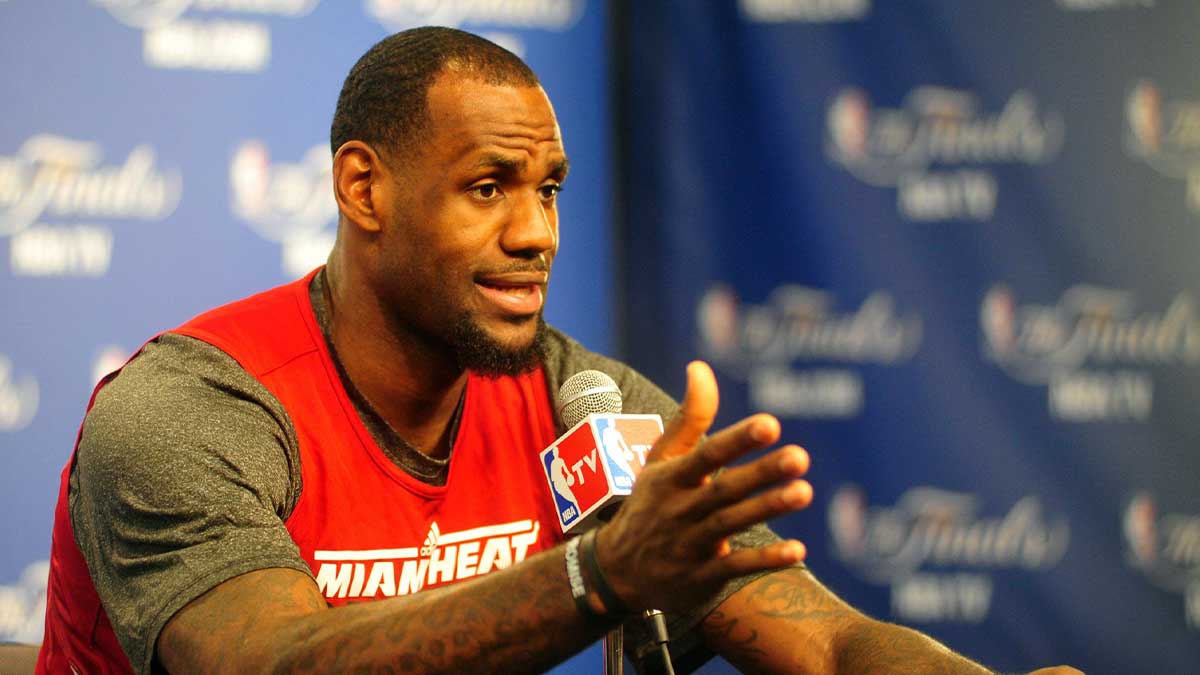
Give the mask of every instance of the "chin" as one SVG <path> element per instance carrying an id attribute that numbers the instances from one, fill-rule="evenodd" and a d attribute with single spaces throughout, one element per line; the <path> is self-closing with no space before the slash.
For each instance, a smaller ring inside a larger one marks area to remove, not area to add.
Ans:
<path id="1" fill-rule="evenodd" d="M 507 321 L 495 327 L 481 328 L 484 332 L 488 334 L 493 342 L 503 348 L 517 351 L 529 348 L 539 338 L 539 334 L 544 330 L 544 322 L 540 314 L 519 320 Z"/>
<path id="2" fill-rule="evenodd" d="M 517 375 L 531 370 L 543 362 L 546 325 L 540 312 L 534 317 L 522 320 L 520 325 L 512 323 L 505 325 L 503 331 L 492 331 L 480 325 L 473 317 L 463 316 L 454 325 L 452 343 L 460 366 L 482 375 L 491 376 Z"/>

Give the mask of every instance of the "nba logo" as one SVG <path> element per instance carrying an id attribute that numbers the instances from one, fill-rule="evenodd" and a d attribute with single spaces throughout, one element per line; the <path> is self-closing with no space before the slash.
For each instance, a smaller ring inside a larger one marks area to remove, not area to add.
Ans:
<path id="1" fill-rule="evenodd" d="M 607 460 L 612 486 L 618 494 L 628 494 L 632 489 L 635 478 L 645 464 L 647 454 L 655 441 L 660 437 L 663 431 L 660 418 L 656 416 L 610 415 L 597 415 L 594 421 L 595 434 Z"/>
<path id="2" fill-rule="evenodd" d="M 646 455 L 663 430 L 661 419 L 658 415 L 594 414 L 582 421 L 539 455 L 554 499 L 560 525 L 565 533 L 596 517 L 600 507 L 617 502 L 632 492 L 633 484 L 645 461 Z"/>
<path id="3" fill-rule="evenodd" d="M 555 445 L 541 455 L 544 467 L 550 482 L 551 492 L 553 494 L 560 523 L 565 530 L 577 521 L 581 513 L 579 501 L 572 488 L 576 482 L 560 452 L 559 447 Z"/>

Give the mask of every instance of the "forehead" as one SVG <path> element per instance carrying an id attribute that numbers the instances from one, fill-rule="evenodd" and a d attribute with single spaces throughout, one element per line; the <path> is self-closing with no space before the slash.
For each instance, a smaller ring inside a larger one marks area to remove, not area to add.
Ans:
<path id="1" fill-rule="evenodd" d="M 490 151 L 508 151 L 536 156 L 553 155 L 560 158 L 564 155 L 560 131 L 550 102 L 544 91 L 538 86 L 496 85 L 451 71 L 442 74 L 430 87 L 427 97 L 427 111 L 430 119 L 432 135 L 431 150 L 445 159 L 458 159 L 477 152 Z"/>

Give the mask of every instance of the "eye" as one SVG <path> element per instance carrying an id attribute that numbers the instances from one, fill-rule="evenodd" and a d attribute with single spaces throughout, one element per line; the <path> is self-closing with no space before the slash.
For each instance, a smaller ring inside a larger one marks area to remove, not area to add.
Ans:
<path id="1" fill-rule="evenodd" d="M 483 201 L 493 201 L 501 196 L 499 185 L 492 183 L 485 183 L 485 184 L 474 186 L 469 191 L 477 198 Z"/>
<path id="2" fill-rule="evenodd" d="M 552 201 L 563 189 L 562 184 L 552 183 L 539 186 L 538 190 L 540 197 L 545 201 Z"/>

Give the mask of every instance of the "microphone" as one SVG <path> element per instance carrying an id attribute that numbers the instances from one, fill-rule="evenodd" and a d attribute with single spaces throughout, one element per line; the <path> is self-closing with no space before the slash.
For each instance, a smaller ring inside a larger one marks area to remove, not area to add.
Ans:
<path id="1" fill-rule="evenodd" d="M 609 375 L 597 370 L 585 370 L 577 373 L 563 382 L 558 393 L 557 402 L 558 413 L 566 428 L 573 427 L 590 414 L 620 414 L 623 409 L 623 399 L 619 388 Z"/>
<path id="2" fill-rule="evenodd" d="M 651 447 L 663 433 L 662 417 L 652 414 L 622 414 L 621 392 L 611 377 L 597 370 L 586 370 L 569 377 L 561 386 L 557 400 L 560 419 L 568 430 L 540 454 L 546 478 L 555 501 L 559 524 L 564 535 L 585 531 L 610 515 L 618 504 L 632 492 L 633 484 Z"/>
<path id="3" fill-rule="evenodd" d="M 564 535 L 582 532 L 609 518 L 630 493 L 637 475 L 645 465 L 646 455 L 664 431 L 661 416 L 653 414 L 623 414 L 622 393 L 610 376 L 598 370 L 584 370 L 573 375 L 561 384 L 557 399 L 559 417 L 567 431 L 540 455 Z M 650 631 L 663 659 L 663 672 L 674 675 L 667 644 L 669 639 L 664 617 L 660 610 L 650 609 L 643 612 Z M 619 626 L 606 637 L 605 670 L 610 673 L 622 673 L 623 636 Z"/>

